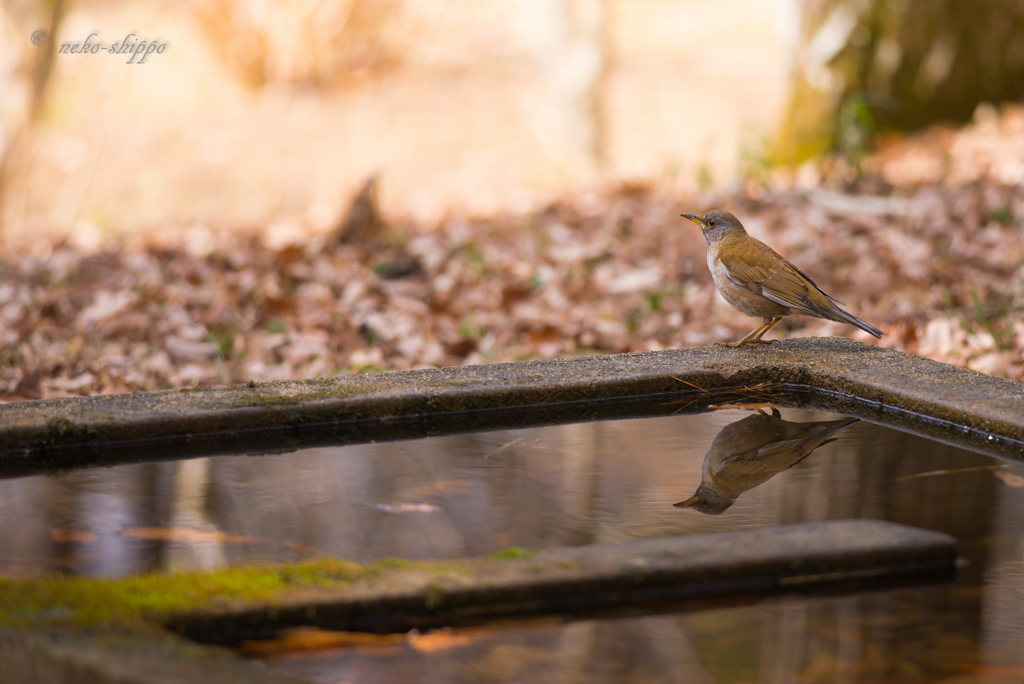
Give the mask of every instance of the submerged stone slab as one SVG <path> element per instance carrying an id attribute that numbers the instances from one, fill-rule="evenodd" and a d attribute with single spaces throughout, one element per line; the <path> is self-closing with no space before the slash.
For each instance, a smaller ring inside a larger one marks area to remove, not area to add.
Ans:
<path id="1" fill-rule="evenodd" d="M 433 624 L 444 624 L 447 617 L 520 615 L 580 610 L 656 596 L 665 601 L 735 600 L 781 593 L 814 591 L 838 584 L 863 587 L 891 582 L 897 578 L 952 570 L 956 555 L 956 541 L 948 535 L 883 521 L 850 520 L 777 526 L 766 529 L 593 545 L 544 551 L 516 560 L 500 562 L 493 559 L 458 561 L 454 565 L 438 564 L 440 570 L 397 573 L 386 582 L 362 582 L 335 589 L 297 592 L 255 605 L 243 603 L 168 618 L 165 623 L 172 630 L 202 642 L 235 645 L 247 640 L 273 637 L 280 629 L 307 625 L 354 631 L 408 631 L 415 618 L 432 618 Z"/>
<path id="2" fill-rule="evenodd" d="M 742 604 L 762 597 L 858 591 L 950 580 L 954 570 L 957 543 L 948 535 L 887 522 L 858 520 L 797 524 L 755 530 L 556 549 L 534 553 L 516 552 L 507 556 L 420 562 L 384 561 L 365 567 L 337 560 L 314 564 L 230 570 L 209 574 L 162 575 L 114 580 L 59 578 L 0 582 L 0 681 L 141 684 L 165 684 L 182 681 L 219 683 L 276 684 L 294 680 L 269 672 L 222 649 L 204 648 L 178 635 L 209 644 L 236 646 L 248 641 L 275 637 L 280 629 L 309 625 L 342 630 L 399 631 L 427 624 L 451 624 L 459 620 L 585 611 L 639 603 L 650 611 L 695 609 Z"/>
<path id="3" fill-rule="evenodd" d="M 164 459 L 216 453 L 286 450 L 321 444 L 340 444 L 578 421 L 660 415 L 705 410 L 709 405 L 751 400 L 837 411 L 994 455 L 1024 460 L 1024 384 L 842 338 L 819 337 L 779 341 L 770 345 L 735 349 L 722 346 L 423 370 L 387 372 L 329 378 L 13 403 L 0 406 L 0 476 L 12 476 L 52 469 Z"/>

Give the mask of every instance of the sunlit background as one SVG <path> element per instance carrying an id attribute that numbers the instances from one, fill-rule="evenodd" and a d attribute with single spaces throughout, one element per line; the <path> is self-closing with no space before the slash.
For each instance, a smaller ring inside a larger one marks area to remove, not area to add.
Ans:
<path id="1" fill-rule="evenodd" d="M 0 400 L 324 376 L 338 373 L 675 348 L 739 339 L 752 323 L 720 298 L 706 268 L 704 240 L 678 213 L 719 208 L 736 212 L 752 236 L 764 240 L 885 335 L 879 342 L 848 326 L 801 316 L 786 317 L 773 336 L 843 335 L 1005 377 L 1024 379 L 1024 59 L 1024 12 L 1008 0 L 938 3 L 927 0 L 255 0 L 171 1 L 4 0 L 0 18 Z"/>
<path id="2" fill-rule="evenodd" d="M 4 140 L 16 172 L 7 176 L 3 208 L 9 241 L 50 231 L 87 242 L 127 230 L 203 223 L 244 227 L 289 220 L 311 228 L 334 226 L 348 199 L 368 176 L 378 174 L 381 207 L 387 214 L 430 224 L 450 212 L 522 211 L 556 195 L 623 179 L 695 188 L 736 180 L 745 156 L 753 155 L 777 124 L 787 90 L 788 38 L 795 9 L 788 0 L 298 0 L 217 0 L 213 2 L 61 2 L 58 29 L 41 49 L 30 44 L 29 33 L 50 23 L 34 3 L 9 0 L 2 20 Z M 139 64 L 125 65 L 131 54 L 56 54 L 36 121 L 18 149 L 11 149 L 33 102 L 27 69 L 50 44 L 80 44 L 93 33 L 92 44 L 145 40 L 168 46 Z"/>

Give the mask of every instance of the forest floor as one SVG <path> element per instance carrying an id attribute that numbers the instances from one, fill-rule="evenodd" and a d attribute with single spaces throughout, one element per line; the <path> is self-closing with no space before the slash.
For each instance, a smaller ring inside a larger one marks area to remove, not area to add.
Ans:
<path id="1" fill-rule="evenodd" d="M 803 317 L 788 317 L 767 336 L 843 335 L 1017 380 L 1024 377 L 1024 112 L 1013 106 L 981 110 L 972 125 L 962 128 L 938 127 L 908 138 L 882 140 L 855 173 L 849 164 L 834 159 L 793 172 L 771 169 L 740 187 L 683 198 L 654 187 L 626 186 L 565 198 L 531 214 L 485 217 L 452 216 L 433 227 L 380 219 L 367 196 L 355 201 L 346 223 L 331 233 L 278 223 L 259 231 L 190 229 L 140 230 L 92 251 L 65 239 L 40 257 L 8 252 L 0 266 L 0 398 L 15 400 L 311 377 L 345 373 L 687 347 L 737 339 L 759 323 L 726 305 L 712 284 L 700 230 L 678 214 L 721 208 L 737 214 L 750 233 L 786 256 L 855 314 L 885 331 L 880 342 L 849 326 Z"/>

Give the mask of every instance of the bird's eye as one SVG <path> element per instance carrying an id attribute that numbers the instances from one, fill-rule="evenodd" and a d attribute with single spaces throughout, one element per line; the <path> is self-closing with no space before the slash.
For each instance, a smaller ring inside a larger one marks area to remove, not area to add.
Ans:
<path id="1" fill-rule="evenodd" d="M 709 502 L 706 500 L 702 500 L 701 499 L 700 504 L 702 508 L 706 508 L 709 506 Z"/>
<path id="2" fill-rule="evenodd" d="M 716 223 L 716 220 L 714 219 L 709 219 L 707 223 L 708 226 L 711 227 L 715 227 Z"/>

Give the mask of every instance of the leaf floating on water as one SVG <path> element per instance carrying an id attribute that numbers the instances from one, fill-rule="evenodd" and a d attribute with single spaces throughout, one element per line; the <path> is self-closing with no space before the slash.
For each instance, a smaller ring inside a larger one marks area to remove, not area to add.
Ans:
<path id="1" fill-rule="evenodd" d="M 83 529 L 68 528 L 64 529 L 51 529 L 51 538 L 54 542 L 61 543 L 90 543 L 94 542 L 98 539 L 95 534 L 89 530 Z"/>
<path id="2" fill-rule="evenodd" d="M 400 491 L 399 496 L 403 498 L 416 498 L 460 493 L 472 490 L 477 486 L 476 483 L 466 480 L 444 480 L 426 483 Z"/>
<path id="3" fill-rule="evenodd" d="M 278 639 L 244 641 L 241 650 L 248 655 L 267 657 L 278 657 L 290 654 L 331 649 L 340 649 L 358 647 L 389 647 L 406 643 L 406 634 L 379 634 L 325 630 L 314 627 L 300 627 L 280 631 Z"/>
<path id="4" fill-rule="evenodd" d="M 142 539 L 198 543 L 205 542 L 230 543 L 247 543 L 267 541 L 257 537 L 231 535 L 219 530 L 207 530 L 191 528 L 130 527 L 119 530 L 116 534 Z"/>
<path id="5" fill-rule="evenodd" d="M 525 438 L 521 437 L 509 442 L 504 444 L 492 451 L 484 454 L 483 458 L 488 458 L 497 454 L 507 449 L 517 445 L 522 442 Z M 539 440 L 533 439 L 534 442 Z"/>
<path id="6" fill-rule="evenodd" d="M 994 473 L 996 477 L 1009 486 L 1017 488 L 1024 487 L 1024 477 L 1004 470 L 995 470 Z"/>
<path id="7" fill-rule="evenodd" d="M 414 650 L 424 653 L 431 653 L 443 651 L 470 644 L 480 633 L 487 630 L 464 630 L 456 631 L 449 628 L 444 628 L 421 634 L 413 631 L 408 634 L 408 641 Z"/>
<path id="8" fill-rule="evenodd" d="M 398 503 L 394 504 L 382 503 L 378 503 L 375 507 L 381 511 L 394 514 L 409 513 L 434 513 L 442 511 L 441 507 L 432 504 L 424 503 Z"/>
<path id="9" fill-rule="evenodd" d="M 288 541 L 287 540 L 283 542 L 285 547 L 317 557 L 320 557 L 328 555 L 327 553 L 318 548 L 298 542 Z"/>

